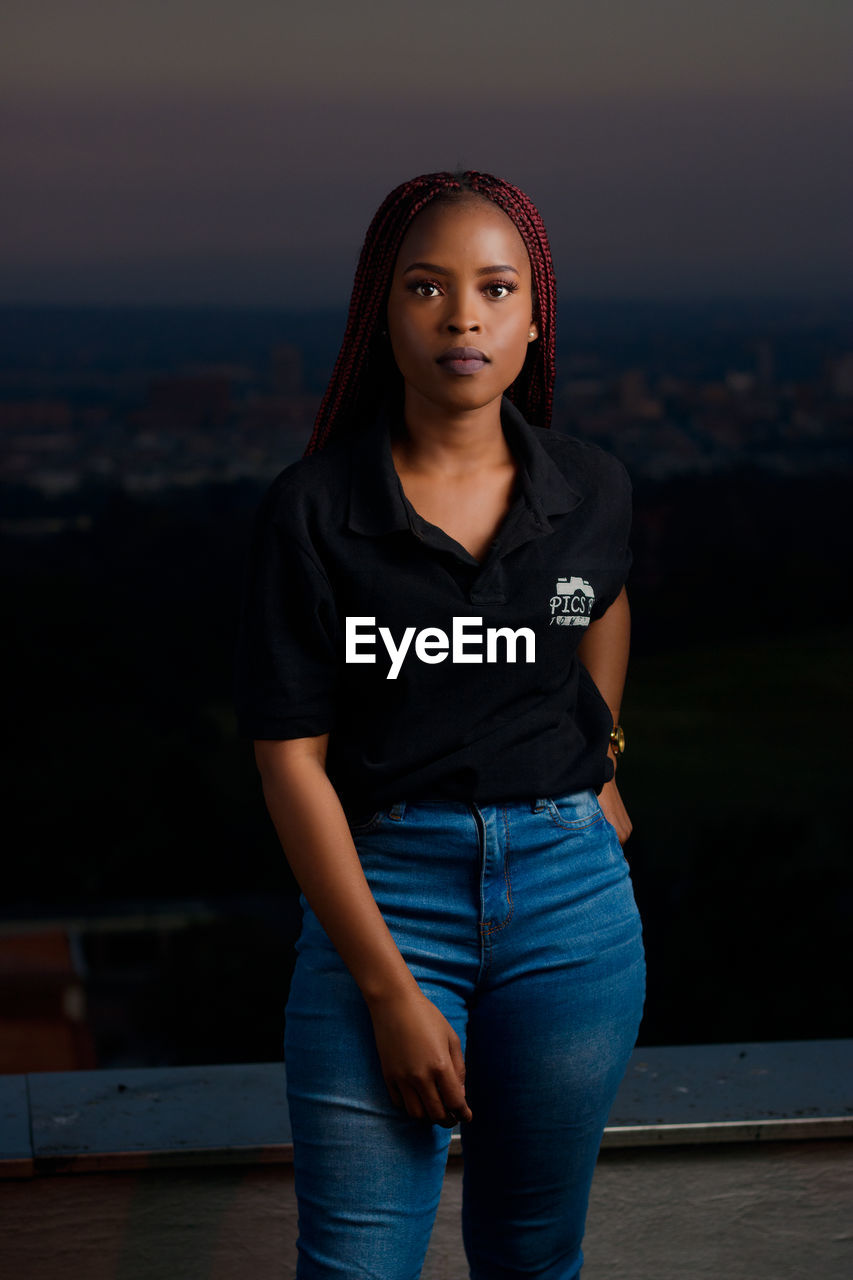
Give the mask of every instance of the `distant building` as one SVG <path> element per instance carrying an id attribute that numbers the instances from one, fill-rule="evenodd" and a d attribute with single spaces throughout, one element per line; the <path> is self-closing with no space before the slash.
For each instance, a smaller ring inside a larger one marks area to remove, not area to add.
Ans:
<path id="1" fill-rule="evenodd" d="M 38 429 L 60 431 L 68 428 L 72 421 L 72 412 L 70 403 L 66 400 L 49 400 L 37 399 L 30 401 L 0 401 L 0 431 Z"/>
<path id="2" fill-rule="evenodd" d="M 271 351 L 271 376 L 273 391 L 277 396 L 301 395 L 304 388 L 304 358 L 301 349 L 293 344 L 279 344 Z"/>
<path id="3" fill-rule="evenodd" d="M 174 425 L 183 425 L 191 427 L 218 425 L 226 421 L 231 408 L 231 380 L 227 375 L 220 373 L 170 376 L 153 380 L 149 385 L 148 402 L 151 409 L 172 419 Z"/>
<path id="4" fill-rule="evenodd" d="M 838 358 L 830 362 L 830 382 L 832 393 L 837 399 L 853 399 L 853 352 L 846 352 Z"/>
<path id="5" fill-rule="evenodd" d="M 756 379 L 759 389 L 766 390 L 772 388 L 775 383 L 776 377 L 774 352 L 771 344 L 767 339 L 762 339 L 756 345 Z"/>
<path id="6" fill-rule="evenodd" d="M 618 382 L 619 406 L 623 414 L 631 418 L 658 419 L 662 413 L 662 407 L 659 401 L 650 395 L 645 373 L 642 369 L 633 368 L 624 371 L 620 376 Z"/>

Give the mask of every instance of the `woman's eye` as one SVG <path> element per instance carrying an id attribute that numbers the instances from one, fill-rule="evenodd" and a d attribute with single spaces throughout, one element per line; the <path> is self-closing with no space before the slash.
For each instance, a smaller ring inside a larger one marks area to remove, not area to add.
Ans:
<path id="1" fill-rule="evenodd" d="M 436 298 L 442 295 L 442 287 L 438 282 L 430 280 L 416 280 L 407 285 L 408 289 L 417 296 L 428 299 Z M 483 287 L 483 292 L 492 299 L 501 300 L 517 290 L 518 284 L 512 281 L 495 281 Z"/>
<path id="2" fill-rule="evenodd" d="M 497 299 L 503 298 L 514 292 L 518 286 L 513 282 L 494 282 L 486 287 L 486 291 L 490 297 Z"/>

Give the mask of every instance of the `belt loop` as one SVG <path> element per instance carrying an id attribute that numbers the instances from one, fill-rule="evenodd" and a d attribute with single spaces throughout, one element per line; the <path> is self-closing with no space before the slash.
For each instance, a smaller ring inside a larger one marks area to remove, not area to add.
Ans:
<path id="1" fill-rule="evenodd" d="M 404 801 L 394 802 L 389 811 L 389 818 L 395 821 L 402 821 L 405 814 L 406 805 Z"/>
<path id="2" fill-rule="evenodd" d="M 548 801 L 544 798 L 536 798 L 532 804 L 532 812 L 536 813 L 541 812 L 548 807 Z"/>

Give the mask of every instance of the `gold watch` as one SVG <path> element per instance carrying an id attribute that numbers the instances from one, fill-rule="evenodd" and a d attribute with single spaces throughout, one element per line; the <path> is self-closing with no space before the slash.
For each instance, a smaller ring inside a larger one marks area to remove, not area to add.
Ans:
<path id="1" fill-rule="evenodd" d="M 625 753 L 625 735 L 622 726 L 617 724 L 613 728 L 610 734 L 610 747 L 613 751 L 614 757 L 618 757 Z"/>

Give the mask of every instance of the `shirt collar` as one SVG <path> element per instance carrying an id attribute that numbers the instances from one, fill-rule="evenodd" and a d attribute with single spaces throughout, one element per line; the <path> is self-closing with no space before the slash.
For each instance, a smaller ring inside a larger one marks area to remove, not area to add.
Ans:
<path id="1" fill-rule="evenodd" d="M 349 527 L 355 532 L 372 535 L 413 528 L 413 510 L 407 501 L 393 463 L 390 440 L 390 406 L 386 403 L 380 409 L 372 423 L 356 437 L 353 445 L 348 520 Z M 547 517 L 572 511 L 582 500 L 581 494 L 569 483 L 516 406 L 504 396 L 501 405 L 501 423 L 509 445 L 518 462 L 521 491 L 542 532 L 549 532 L 551 527 Z"/>

